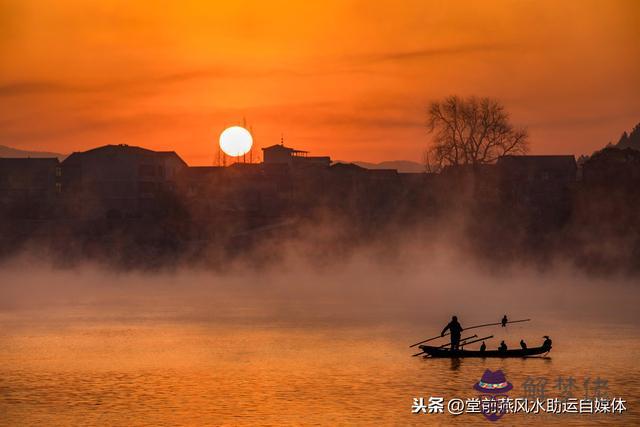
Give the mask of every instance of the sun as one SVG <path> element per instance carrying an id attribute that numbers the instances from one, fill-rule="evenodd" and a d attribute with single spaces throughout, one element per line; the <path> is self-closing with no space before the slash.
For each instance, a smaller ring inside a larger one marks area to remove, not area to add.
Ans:
<path id="1" fill-rule="evenodd" d="M 233 157 L 241 156 L 250 151 L 253 143 L 253 139 L 250 132 L 246 129 L 240 126 L 233 126 L 226 129 L 220 134 L 219 145 L 222 151 L 226 154 Z"/>

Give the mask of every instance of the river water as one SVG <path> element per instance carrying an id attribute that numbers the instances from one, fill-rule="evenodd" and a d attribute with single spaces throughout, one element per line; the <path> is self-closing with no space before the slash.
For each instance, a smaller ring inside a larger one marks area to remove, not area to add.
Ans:
<path id="1" fill-rule="evenodd" d="M 479 300 L 447 302 L 446 295 L 431 293 L 432 300 L 419 301 L 419 310 L 411 309 L 411 301 L 417 293 L 406 288 L 373 297 L 364 292 L 348 293 L 329 291 L 313 295 L 297 281 L 305 298 L 284 298 L 292 289 L 259 291 L 252 285 L 208 283 L 205 291 L 185 284 L 206 281 L 203 277 L 178 278 L 167 284 L 158 276 L 149 284 L 133 285 L 143 279 L 97 273 L 89 276 L 73 272 L 42 274 L 20 280 L 31 273 L 16 270 L 5 272 L 0 305 L 0 425 L 97 425 L 131 426 L 162 425 L 492 425 L 480 414 L 412 414 L 414 397 L 471 398 L 478 396 L 473 387 L 486 369 L 502 370 L 513 387 L 509 397 L 619 397 L 625 399 L 627 410 L 621 414 L 507 414 L 499 423 L 511 425 L 640 425 L 640 337 L 636 315 L 628 309 L 638 301 L 624 297 L 617 307 L 628 315 L 620 317 L 587 308 L 611 303 L 603 295 L 580 302 L 581 318 L 563 308 L 540 313 L 527 309 L 532 299 L 511 306 L 534 321 L 509 326 L 473 330 L 481 336 L 494 334 L 487 344 L 492 349 L 503 339 L 513 348 L 524 337 L 530 347 L 540 344 L 546 334 L 553 336 L 554 347 L 548 358 L 435 360 L 412 356 L 411 343 L 436 334 L 448 320 L 451 305 L 462 306 L 458 314 L 463 326 L 500 320 L 501 311 L 490 315 L 471 309 Z M 567 306 L 561 299 L 558 308 Z M 373 290 L 379 289 L 371 278 Z"/>
<path id="2" fill-rule="evenodd" d="M 628 410 L 620 415 L 506 415 L 509 424 L 584 425 L 594 424 L 631 425 L 640 423 L 638 404 L 640 400 L 640 341 L 633 328 L 618 325 L 607 328 L 555 328 L 554 347 L 549 359 L 504 359 L 426 360 L 412 355 L 408 345 L 418 332 L 409 334 L 407 330 L 380 327 L 262 326 L 151 321 L 121 322 L 110 319 L 41 319 L 37 321 L 4 317 L 0 344 L 0 425 L 298 425 L 373 425 L 487 423 L 480 415 L 412 414 L 413 397 L 467 398 L 477 395 L 471 388 L 485 369 L 501 369 L 514 387 L 509 396 L 559 397 L 558 378 L 574 380 L 573 396 L 601 394 L 625 398 Z M 517 344 L 523 330 L 491 331 Z M 526 330 L 528 335 L 542 334 L 538 327 Z M 525 391 L 526 379 L 535 386 Z M 585 380 L 591 387 L 585 390 Z"/>

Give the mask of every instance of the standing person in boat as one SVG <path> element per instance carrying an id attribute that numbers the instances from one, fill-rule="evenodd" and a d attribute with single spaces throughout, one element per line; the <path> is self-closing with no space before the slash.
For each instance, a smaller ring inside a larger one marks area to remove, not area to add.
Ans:
<path id="1" fill-rule="evenodd" d="M 457 350 L 459 346 L 460 339 L 463 329 L 457 319 L 457 316 L 452 316 L 452 320 L 448 323 L 442 331 L 440 336 L 444 336 L 445 332 L 448 330 L 450 331 L 451 341 L 451 350 Z"/>
<path id="2" fill-rule="evenodd" d="M 498 349 L 499 351 L 504 352 L 507 350 L 507 346 L 505 342 L 503 341 L 505 340 L 502 340 L 500 345 Z"/>
<path id="3" fill-rule="evenodd" d="M 501 325 L 502 327 L 506 327 L 507 322 L 508 324 L 508 319 L 506 314 L 505 314 L 502 319 L 501 321 Z"/>
<path id="4" fill-rule="evenodd" d="M 483 352 L 486 350 L 486 345 L 484 341 L 483 341 L 480 348 L 480 351 Z"/>

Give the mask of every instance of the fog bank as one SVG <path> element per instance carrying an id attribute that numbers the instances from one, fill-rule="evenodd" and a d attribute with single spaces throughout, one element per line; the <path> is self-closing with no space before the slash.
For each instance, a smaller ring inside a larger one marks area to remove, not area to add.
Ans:
<path id="1" fill-rule="evenodd" d="M 510 264 L 501 268 L 486 264 L 436 238 L 431 241 L 416 238 L 411 241 L 391 239 L 359 246 L 356 242 L 347 250 L 333 240 L 291 240 L 282 245 L 270 246 L 236 257 L 222 268 L 213 269 L 189 266 L 150 271 L 112 269 L 105 265 L 86 263 L 65 268 L 56 267 L 45 260 L 26 255 L 4 263 L 0 268 L 0 312 L 5 319 L 51 317 L 63 321 L 77 319 L 105 319 L 117 322 L 140 321 L 238 322 L 251 325 L 400 324 L 439 322 L 453 314 L 463 315 L 468 323 L 482 323 L 508 313 L 511 318 L 523 318 L 638 323 L 639 288 L 632 277 L 595 278 L 560 262 L 534 266 Z"/>

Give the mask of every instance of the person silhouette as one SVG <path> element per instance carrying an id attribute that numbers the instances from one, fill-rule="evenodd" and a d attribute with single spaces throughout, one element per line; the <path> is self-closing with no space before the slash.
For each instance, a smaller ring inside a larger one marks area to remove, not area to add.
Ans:
<path id="1" fill-rule="evenodd" d="M 483 341 L 480 348 L 480 351 L 483 352 L 486 350 L 486 345 L 484 341 Z"/>
<path id="2" fill-rule="evenodd" d="M 501 322 L 501 327 L 506 327 L 507 322 L 508 324 L 508 319 L 506 314 L 505 314 L 502 319 Z"/>
<path id="3" fill-rule="evenodd" d="M 522 339 L 521 338 L 520 344 L 522 349 L 525 350 L 527 349 L 527 345 L 525 341 Z"/>
<path id="4" fill-rule="evenodd" d="M 498 349 L 499 351 L 503 352 L 507 350 L 507 346 L 505 342 L 503 341 L 505 340 L 502 340 L 500 345 Z"/>
<path id="5" fill-rule="evenodd" d="M 450 331 L 451 341 L 451 350 L 457 350 L 459 346 L 460 339 L 463 329 L 458 321 L 457 316 L 453 315 L 451 320 L 445 327 L 441 333 L 442 337 L 448 329 Z"/>
<path id="6" fill-rule="evenodd" d="M 549 336 L 545 336 L 547 335 L 543 336 L 545 339 L 542 346 L 545 350 L 550 351 L 552 346 L 552 341 Z"/>

